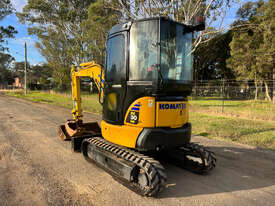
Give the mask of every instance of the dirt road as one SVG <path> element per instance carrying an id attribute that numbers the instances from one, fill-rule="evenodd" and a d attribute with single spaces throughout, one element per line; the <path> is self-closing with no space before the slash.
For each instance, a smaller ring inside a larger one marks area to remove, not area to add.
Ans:
<path id="1" fill-rule="evenodd" d="M 167 171 L 169 181 L 166 190 L 161 193 L 158 198 L 147 198 L 141 197 L 118 183 L 108 174 L 94 165 L 87 162 L 80 154 L 71 152 L 70 142 L 62 142 L 57 137 L 57 126 L 67 119 L 71 118 L 69 110 L 44 104 L 40 104 L 0 95 L 0 205 L 18 205 L 22 206 L 37 205 L 136 205 L 174 205 L 186 205 L 190 206 L 207 205 L 230 205 L 234 206 L 253 205 L 275 206 L 275 152 L 271 151 L 255 149 L 250 147 L 231 144 L 215 140 L 210 140 L 200 137 L 194 137 L 193 140 L 209 147 L 215 152 L 218 158 L 218 166 L 212 174 L 205 176 L 196 175 L 171 165 L 164 165 Z M 86 120 L 101 120 L 98 116 L 86 113 Z"/>

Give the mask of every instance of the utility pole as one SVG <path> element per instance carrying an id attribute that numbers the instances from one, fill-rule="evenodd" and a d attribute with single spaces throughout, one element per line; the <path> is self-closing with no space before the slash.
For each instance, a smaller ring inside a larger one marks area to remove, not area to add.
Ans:
<path id="1" fill-rule="evenodd" d="M 27 95 L 27 46 L 25 41 L 24 47 L 25 49 L 25 54 L 24 52 L 25 56 L 24 54 L 25 58 L 25 74 L 24 85 L 25 95 Z"/>

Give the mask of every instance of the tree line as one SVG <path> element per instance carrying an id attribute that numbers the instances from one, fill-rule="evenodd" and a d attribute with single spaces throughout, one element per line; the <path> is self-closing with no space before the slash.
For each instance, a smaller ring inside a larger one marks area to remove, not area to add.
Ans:
<path id="1" fill-rule="evenodd" d="M 271 91 L 275 86 L 275 67 L 274 63 L 275 55 L 275 0 L 264 1 L 260 0 L 256 2 L 248 2 L 240 7 L 237 12 L 237 20 L 235 20 L 227 32 L 218 34 L 212 39 L 204 44 L 200 44 L 195 53 L 195 59 L 194 63 L 195 73 L 195 82 L 199 80 L 211 80 L 218 79 L 234 81 L 245 80 L 253 82 L 255 89 L 255 99 L 258 99 L 259 89 L 263 84 L 265 92 L 265 99 L 271 101 L 272 94 L 275 102 L 275 90 Z"/>
<path id="2" fill-rule="evenodd" d="M 93 59 L 104 66 L 106 39 L 108 32 L 113 25 L 126 21 L 157 16 L 166 16 L 177 21 L 187 24 L 192 24 L 198 15 L 203 15 L 206 20 L 206 29 L 194 35 L 194 76 L 195 82 L 199 80 L 230 79 L 254 81 L 256 90 L 262 83 L 267 86 L 266 98 L 271 100 L 272 92 L 268 90 L 271 83 L 265 80 L 273 78 L 274 70 L 274 0 L 252 2 L 248 2 L 240 7 L 237 13 L 237 19 L 226 32 L 223 28 L 223 20 L 229 7 L 239 0 L 158 0 L 65 0 L 61 1 L 45 0 L 29 0 L 21 12 L 15 13 L 21 23 L 28 25 L 28 31 L 30 35 L 36 35 L 39 40 L 35 45 L 47 61 L 55 86 L 60 89 L 67 89 L 70 85 L 70 67 L 72 63 L 77 64 Z M 0 19 L 12 12 L 12 8 L 9 0 L 1 0 L 1 8 L 4 12 Z M 10 36 L 1 36 L 0 40 L 13 36 L 15 31 L 10 28 Z M 257 98 L 258 91 L 255 91 L 255 98 Z M 8 55 L 6 62 L 10 61 Z"/>
<path id="3" fill-rule="evenodd" d="M 10 63 L 15 59 L 7 52 L 9 51 L 7 47 L 3 45 L 6 43 L 8 38 L 14 38 L 14 35 L 18 32 L 13 28 L 15 27 L 11 26 L 5 27 L 0 25 L 0 83 L 5 81 L 9 83 L 10 83 L 12 76 L 11 72 L 8 70 Z M 2 21 L 5 17 L 13 12 L 13 8 L 9 0 L 0 0 L 0 21 Z"/>

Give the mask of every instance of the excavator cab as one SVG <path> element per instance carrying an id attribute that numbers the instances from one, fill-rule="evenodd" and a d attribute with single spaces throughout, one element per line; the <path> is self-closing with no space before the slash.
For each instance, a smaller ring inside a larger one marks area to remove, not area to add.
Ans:
<path id="1" fill-rule="evenodd" d="M 202 27 L 185 25 L 163 17 L 145 19 L 114 26 L 109 32 L 106 47 L 105 77 L 104 88 L 103 115 L 102 129 L 104 138 L 121 145 L 142 150 L 153 150 L 157 148 L 173 147 L 190 141 L 191 126 L 188 122 L 187 96 L 191 94 L 193 78 L 193 57 L 192 50 L 193 32 L 202 29 Z M 116 128 L 134 131 L 131 138 L 126 133 L 121 135 L 120 140 L 114 137 Z M 168 141 L 169 137 L 175 137 L 173 141 Z"/>
<path id="2" fill-rule="evenodd" d="M 155 18 L 151 19 L 141 20 L 135 22 L 131 22 L 114 26 L 109 33 L 107 41 L 107 51 L 105 69 L 105 95 L 103 113 L 103 119 L 113 124 L 123 124 L 125 115 L 128 108 L 135 99 L 146 96 L 153 96 L 158 98 L 165 97 L 169 98 L 176 97 L 182 100 L 191 93 L 193 76 L 193 63 L 192 44 L 193 34 L 192 27 L 181 24 L 165 18 Z"/>

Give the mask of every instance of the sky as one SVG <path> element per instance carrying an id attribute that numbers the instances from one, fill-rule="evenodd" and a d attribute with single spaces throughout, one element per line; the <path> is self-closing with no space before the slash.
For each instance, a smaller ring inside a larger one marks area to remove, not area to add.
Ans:
<path id="1" fill-rule="evenodd" d="M 15 14 L 13 14 L 6 17 L 0 22 L 0 26 L 4 26 L 5 27 L 9 25 L 11 25 L 19 32 L 16 34 L 14 39 L 8 39 L 8 45 L 4 45 L 9 48 L 9 53 L 14 57 L 16 62 L 24 61 L 24 44 L 26 41 L 27 47 L 27 58 L 31 65 L 32 64 L 37 64 L 42 62 L 46 62 L 45 58 L 41 55 L 34 45 L 37 40 L 36 36 L 32 36 L 28 35 L 27 26 L 27 25 L 20 24 Z M 12 3 L 14 8 L 18 11 L 22 11 L 22 8 L 26 5 L 27 1 L 28 0 L 11 0 Z"/>
<path id="2" fill-rule="evenodd" d="M 28 35 L 27 29 L 27 25 L 21 24 L 20 23 L 15 15 L 16 14 L 13 14 L 6 17 L 0 22 L 0 26 L 4 26 L 12 25 L 19 32 L 15 35 L 15 39 L 8 39 L 8 45 L 5 46 L 9 48 L 9 53 L 14 57 L 16 62 L 24 61 L 24 44 L 26 41 L 27 47 L 27 58 L 31 65 L 38 64 L 42 62 L 46 62 L 45 58 L 41 55 L 34 45 L 37 40 L 36 36 L 32 36 Z M 240 4 L 234 4 L 228 11 L 225 19 L 224 20 L 224 26 L 227 27 L 236 19 L 236 12 L 239 7 Z M 27 4 L 27 0 L 11 0 L 11 1 L 13 5 L 16 10 L 17 11 L 21 12 L 23 7 Z M 242 0 L 241 3 L 245 3 L 249 0 Z"/>

